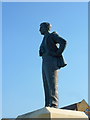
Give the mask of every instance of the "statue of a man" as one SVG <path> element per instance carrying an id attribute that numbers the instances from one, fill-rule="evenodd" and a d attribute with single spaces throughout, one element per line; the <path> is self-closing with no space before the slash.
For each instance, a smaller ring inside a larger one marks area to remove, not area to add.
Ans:
<path id="1" fill-rule="evenodd" d="M 40 24 L 40 33 L 45 36 L 44 37 L 40 46 L 39 53 L 40 56 L 42 56 L 42 75 L 44 88 L 45 96 L 45 107 L 51 107 L 58 108 L 58 100 L 59 102 L 58 97 L 58 73 L 59 69 L 65 66 L 66 66 L 66 64 L 62 55 L 63 52 L 66 46 L 66 40 L 65 40 L 61 37 L 55 32 L 50 33 L 51 26 L 52 26 L 51 24 L 47 22 L 44 22 Z"/>

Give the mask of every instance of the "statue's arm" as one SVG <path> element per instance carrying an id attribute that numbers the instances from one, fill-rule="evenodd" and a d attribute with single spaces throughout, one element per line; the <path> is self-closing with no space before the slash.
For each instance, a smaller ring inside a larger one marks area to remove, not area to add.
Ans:
<path id="1" fill-rule="evenodd" d="M 53 34 L 53 39 L 55 43 L 55 44 L 59 43 L 59 47 L 56 54 L 58 55 L 56 56 L 61 56 L 66 47 L 67 42 L 66 41 L 66 40 L 61 37 L 55 32 Z"/>

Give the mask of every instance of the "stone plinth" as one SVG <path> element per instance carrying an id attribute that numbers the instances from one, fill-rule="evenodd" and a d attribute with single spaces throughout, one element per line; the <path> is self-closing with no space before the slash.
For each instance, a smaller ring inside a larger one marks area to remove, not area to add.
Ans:
<path id="1" fill-rule="evenodd" d="M 59 109 L 55 108 L 45 107 L 44 108 L 31 112 L 21 115 L 20 115 L 16 118 L 52 118 L 50 119 L 55 118 L 78 118 L 78 120 L 82 120 L 83 117 L 83 120 L 88 120 L 88 119 L 87 115 L 83 112 L 70 110 Z"/>

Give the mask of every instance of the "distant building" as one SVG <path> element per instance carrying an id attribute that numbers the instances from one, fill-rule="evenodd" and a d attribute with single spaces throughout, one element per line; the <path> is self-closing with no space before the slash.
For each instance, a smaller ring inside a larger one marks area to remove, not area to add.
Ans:
<path id="1" fill-rule="evenodd" d="M 76 103 L 60 108 L 61 109 L 65 109 L 69 110 L 82 111 L 86 113 L 86 116 L 87 114 L 90 119 L 90 107 L 84 99 L 80 102 Z"/>

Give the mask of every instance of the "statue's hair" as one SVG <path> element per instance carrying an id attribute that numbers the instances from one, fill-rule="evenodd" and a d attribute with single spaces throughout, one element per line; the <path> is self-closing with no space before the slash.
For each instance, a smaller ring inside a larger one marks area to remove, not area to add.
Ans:
<path id="1" fill-rule="evenodd" d="M 51 24 L 47 22 L 44 22 L 40 24 L 41 25 L 39 26 L 44 25 L 46 26 L 48 30 L 50 30 L 52 26 Z"/>

